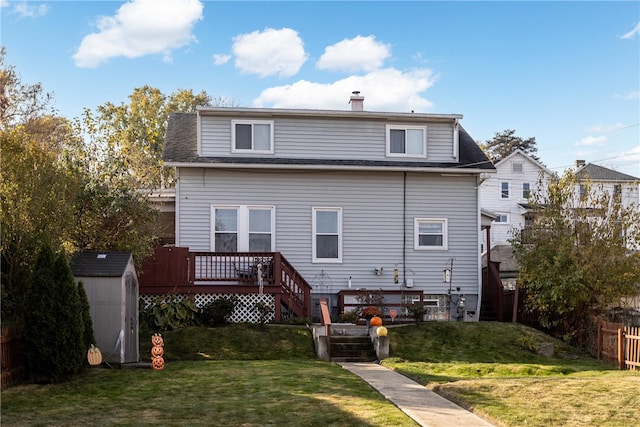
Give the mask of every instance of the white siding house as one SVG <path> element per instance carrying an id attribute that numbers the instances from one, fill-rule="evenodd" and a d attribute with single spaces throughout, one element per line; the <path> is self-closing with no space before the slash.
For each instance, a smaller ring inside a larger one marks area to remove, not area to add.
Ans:
<path id="1" fill-rule="evenodd" d="M 597 165 L 579 160 L 576 163 L 576 177 L 580 183 L 576 189 L 576 193 L 579 197 L 584 192 L 588 182 L 591 186 L 591 190 L 597 195 L 601 194 L 605 192 L 613 196 L 618 196 L 622 205 L 626 208 L 633 206 L 640 208 L 640 190 L 639 192 L 640 178 L 636 177 Z"/>
<path id="2" fill-rule="evenodd" d="M 234 108 L 201 108 L 195 113 L 177 113 L 170 116 L 164 156 L 166 164 L 177 169 L 175 245 L 195 251 L 224 252 L 268 251 L 281 253 L 312 286 L 314 295 L 337 295 L 340 291 L 363 288 L 387 291 L 419 290 L 444 304 L 453 302 L 447 296 L 451 285 L 454 293 L 465 295 L 468 319 L 477 320 L 481 282 L 479 248 L 480 210 L 478 188 L 481 174 L 494 171 L 494 167 L 459 123 L 461 115 L 368 112 L 354 104 L 351 111 Z M 452 283 L 443 283 L 443 270 L 453 264 Z"/>
<path id="3" fill-rule="evenodd" d="M 529 215 L 531 211 L 528 201 L 529 194 L 535 191 L 544 191 L 552 172 L 540 163 L 520 150 L 517 150 L 495 164 L 496 173 L 485 177 L 480 187 L 480 203 L 481 207 L 495 214 L 496 218 L 491 225 L 490 236 L 491 246 L 508 244 L 512 233 L 521 230 L 527 226 L 530 219 Z M 486 234 L 481 234 L 483 251 L 487 249 Z M 542 188 L 538 186 L 542 181 Z"/>

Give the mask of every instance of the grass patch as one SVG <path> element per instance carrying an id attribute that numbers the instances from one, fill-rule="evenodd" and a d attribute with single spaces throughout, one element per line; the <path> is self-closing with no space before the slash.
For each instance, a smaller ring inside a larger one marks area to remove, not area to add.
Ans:
<path id="1" fill-rule="evenodd" d="M 190 360 L 291 360 L 300 359 L 315 360 L 316 358 L 311 332 L 304 326 L 259 325 L 255 324 L 231 324 L 226 326 L 213 328 L 201 327 L 189 327 L 163 333 L 165 357 L 165 361 Z M 151 336 L 140 338 L 140 353 L 143 360 L 150 360 Z"/>
<path id="2" fill-rule="evenodd" d="M 416 426 L 414 422 L 356 376 L 334 364 L 316 360 L 310 331 L 304 327 L 267 325 L 232 325 L 222 328 L 187 328 L 163 334 L 167 364 L 164 372 L 145 369 L 91 369 L 67 383 L 46 386 L 22 385 L 2 391 L 0 425 L 148 425 L 162 423 L 167 425 L 266 426 Z M 392 357 L 383 361 L 384 365 L 405 375 L 500 426 L 632 426 L 640 419 L 640 372 L 620 371 L 536 330 L 521 325 L 487 322 L 474 323 L 428 322 L 420 324 L 389 328 Z M 544 358 L 534 351 L 541 342 L 552 342 L 557 356 Z M 150 337 L 141 337 L 141 355 L 149 359 Z"/>
<path id="3" fill-rule="evenodd" d="M 409 377 L 464 407 L 502 426 L 634 426 L 640 418 L 640 398 L 636 390 L 640 389 L 640 372 L 619 371 L 560 341 L 531 328 L 515 324 L 483 323 L 424 323 L 417 327 L 413 325 L 389 330 L 392 357 L 383 361 L 383 365 Z M 533 350 L 542 342 L 552 342 L 556 353 L 554 357 L 540 356 Z"/>
<path id="4" fill-rule="evenodd" d="M 248 426 L 391 426 L 416 426 L 414 422 L 370 387 L 349 372 L 334 364 L 317 361 L 185 361 L 168 363 L 164 371 L 153 371 L 149 369 L 92 369 L 68 383 L 44 386 L 28 385 L 14 387 L 2 392 L 2 406 L 1 425 L 6 426 L 47 425 L 133 425 Z"/>

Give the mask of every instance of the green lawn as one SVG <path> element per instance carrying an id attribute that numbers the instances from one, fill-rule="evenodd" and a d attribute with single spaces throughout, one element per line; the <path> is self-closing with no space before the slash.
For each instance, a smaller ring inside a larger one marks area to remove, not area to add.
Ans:
<path id="1" fill-rule="evenodd" d="M 70 382 L 56 385 L 21 385 L 2 391 L 0 425 L 141 425 L 162 423 L 169 425 L 265 426 L 415 426 L 414 422 L 361 380 L 335 364 L 315 360 L 310 332 L 305 327 L 232 325 L 224 328 L 189 328 L 164 334 L 167 364 L 164 372 L 145 369 L 90 369 Z M 384 365 L 405 375 L 501 426 L 632 426 L 640 419 L 640 372 L 619 371 L 535 330 L 518 325 L 494 323 L 430 323 L 389 328 L 392 357 L 383 361 Z M 525 348 L 542 342 L 554 342 L 556 357 L 543 357 Z M 150 342 L 141 340 L 141 354 L 149 355 Z"/>

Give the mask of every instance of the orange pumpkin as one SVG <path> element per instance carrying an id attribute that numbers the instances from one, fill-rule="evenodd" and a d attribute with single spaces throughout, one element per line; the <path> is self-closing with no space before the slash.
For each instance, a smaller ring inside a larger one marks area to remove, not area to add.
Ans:
<path id="1" fill-rule="evenodd" d="M 161 357 L 156 357 L 152 358 L 152 368 L 155 370 L 160 370 L 164 369 L 164 359 Z"/>
<path id="2" fill-rule="evenodd" d="M 381 326 L 382 324 L 382 320 L 380 317 L 376 316 L 375 316 L 370 319 L 370 326 L 374 327 Z"/>
<path id="3" fill-rule="evenodd" d="M 151 338 L 152 345 L 156 346 L 160 346 L 164 345 L 163 339 L 161 335 L 159 333 L 155 333 Z"/>
<path id="4" fill-rule="evenodd" d="M 162 346 L 153 346 L 151 349 L 151 356 L 154 357 L 161 357 L 164 355 L 164 351 Z"/>
<path id="5" fill-rule="evenodd" d="M 87 353 L 87 359 L 90 365 L 93 366 L 100 365 L 102 362 L 102 354 L 98 347 L 96 347 L 92 344 Z"/>

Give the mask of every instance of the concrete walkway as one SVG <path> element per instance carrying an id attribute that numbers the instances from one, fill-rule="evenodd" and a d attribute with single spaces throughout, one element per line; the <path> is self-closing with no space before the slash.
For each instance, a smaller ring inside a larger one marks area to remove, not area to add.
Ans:
<path id="1" fill-rule="evenodd" d="M 339 365 L 360 377 L 381 393 L 387 399 L 422 426 L 437 427 L 487 427 L 493 425 L 488 422 L 433 392 L 425 387 L 402 375 L 375 363 L 339 363 Z"/>

